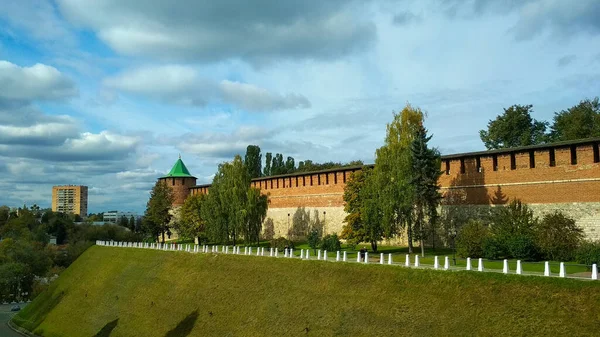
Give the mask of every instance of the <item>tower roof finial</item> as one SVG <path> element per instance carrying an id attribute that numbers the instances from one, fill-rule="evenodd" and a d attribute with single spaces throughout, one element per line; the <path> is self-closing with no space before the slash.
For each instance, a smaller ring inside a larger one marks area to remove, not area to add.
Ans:
<path id="1" fill-rule="evenodd" d="M 179 152 L 179 159 L 181 159 L 181 154 Z"/>

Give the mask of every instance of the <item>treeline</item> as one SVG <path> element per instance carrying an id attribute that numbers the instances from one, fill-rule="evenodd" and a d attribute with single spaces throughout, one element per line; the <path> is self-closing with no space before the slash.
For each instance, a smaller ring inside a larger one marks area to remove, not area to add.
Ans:
<path id="1" fill-rule="evenodd" d="M 95 226 L 86 224 L 75 225 L 76 216 L 69 214 L 54 212 L 48 209 L 41 209 L 36 205 L 13 209 L 6 206 L 0 206 L 0 301 L 15 301 L 33 298 L 46 286 L 40 279 L 55 275 L 68 266 L 96 240 L 139 241 L 141 237 L 124 228 L 114 225 Z M 49 242 L 56 240 L 56 245 Z"/>
<path id="2" fill-rule="evenodd" d="M 366 167 L 353 173 L 345 188 L 344 195 L 346 218 L 341 237 L 351 244 L 355 245 L 361 242 L 370 242 L 373 251 L 377 251 L 377 242 L 387 239 L 406 233 L 410 252 L 412 253 L 414 240 L 420 242 L 422 255 L 424 252 L 424 241 L 434 232 L 438 219 L 437 207 L 441 198 L 437 182 L 440 175 L 440 154 L 438 150 L 430 147 L 427 142 L 431 139 L 423 125 L 424 113 L 419 109 L 407 104 L 400 113 L 395 113 L 392 122 L 387 125 L 387 132 L 384 145 L 376 150 L 375 168 Z"/>
<path id="3" fill-rule="evenodd" d="M 179 210 L 179 216 L 174 216 L 171 208 L 173 197 L 171 189 L 159 181 L 155 185 L 150 196 L 142 225 L 143 230 L 154 238 L 161 238 L 165 242 L 165 235 L 174 230 L 183 238 L 196 238 L 199 242 L 230 243 L 235 245 L 241 241 L 258 243 L 267 211 L 268 205 L 267 196 L 260 193 L 260 189 L 251 186 L 251 176 L 246 161 L 242 160 L 241 156 L 236 155 L 233 161 L 220 164 L 213 180 L 209 194 L 190 195 Z"/>
<path id="4" fill-rule="evenodd" d="M 336 162 L 315 163 L 311 160 L 300 161 L 297 166 L 293 157 L 289 156 L 284 159 L 283 154 L 277 152 L 274 156 L 270 151 L 265 154 L 265 168 L 262 167 L 262 156 L 260 147 L 257 145 L 248 145 L 244 159 L 244 162 L 251 178 L 271 176 L 301 172 L 309 172 L 351 166 L 359 166 L 364 164 L 359 160 L 346 163 Z"/>
<path id="5" fill-rule="evenodd" d="M 490 120 L 486 130 L 480 130 L 480 137 L 487 149 L 497 149 L 542 144 L 550 142 L 565 141 L 594 137 L 600 137 L 600 102 L 598 97 L 583 100 L 578 104 L 565 110 L 555 112 L 552 122 L 536 120 L 530 116 L 533 111 L 533 105 L 514 105 L 504 109 L 504 113 L 500 115 L 494 120 Z"/>

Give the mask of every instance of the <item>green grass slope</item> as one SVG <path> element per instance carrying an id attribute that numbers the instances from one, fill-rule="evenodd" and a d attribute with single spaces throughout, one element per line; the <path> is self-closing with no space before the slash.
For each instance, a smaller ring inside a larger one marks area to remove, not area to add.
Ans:
<path id="1" fill-rule="evenodd" d="M 598 335 L 600 331 L 600 282 L 489 273 L 418 270 L 400 267 L 262 257 L 186 253 L 95 246 L 89 249 L 61 275 L 55 283 L 16 316 L 15 322 L 43 336 L 340 336 L 514 336 Z"/>

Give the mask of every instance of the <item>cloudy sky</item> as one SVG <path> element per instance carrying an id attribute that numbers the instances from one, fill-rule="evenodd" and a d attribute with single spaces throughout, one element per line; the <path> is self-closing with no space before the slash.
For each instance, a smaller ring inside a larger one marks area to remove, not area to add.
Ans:
<path id="1" fill-rule="evenodd" d="M 582 98 L 600 96 L 600 2 L 596 0 L 503 0 L 336 1 L 227 0 L 213 1 L 184 0 L 2 0 L 0 19 L 0 204 L 50 206 L 52 184 L 88 184 L 91 213 L 113 209 L 143 211 L 154 179 L 168 171 L 179 153 L 200 184 L 210 182 L 218 163 L 244 152 L 247 144 L 259 144 L 263 152 L 281 152 L 298 160 L 373 162 L 375 149 L 382 145 L 386 122 L 408 102 L 428 112 L 427 127 L 434 136 L 432 142 L 445 154 L 484 149 L 477 132 L 511 104 L 534 104 L 534 118 L 550 119 L 555 112 L 578 103 Z"/>

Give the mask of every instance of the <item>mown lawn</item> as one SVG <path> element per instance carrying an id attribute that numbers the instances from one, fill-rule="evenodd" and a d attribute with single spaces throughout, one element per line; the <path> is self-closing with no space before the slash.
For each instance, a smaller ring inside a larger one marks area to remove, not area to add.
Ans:
<path id="1" fill-rule="evenodd" d="M 93 246 L 61 275 L 56 282 L 16 316 L 17 323 L 43 336 L 93 336 L 99 333 L 105 336 L 385 336 L 503 336 L 596 335 L 600 329 L 600 283 L 564 279 L 483 273 L 413 269 L 399 267 L 249 256 L 202 254 Z"/>

